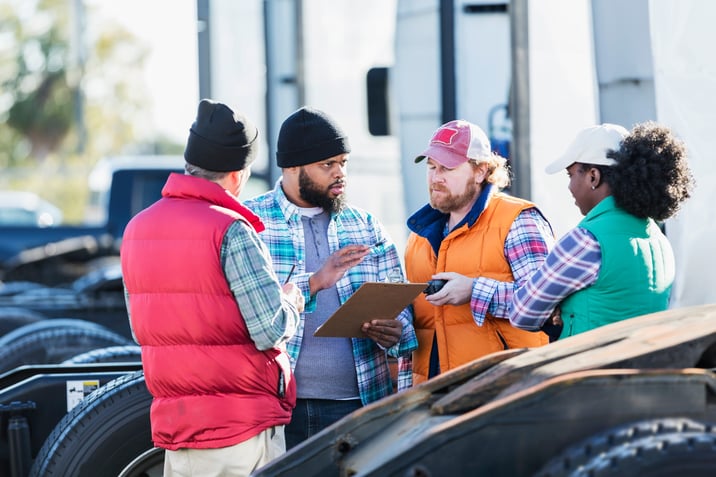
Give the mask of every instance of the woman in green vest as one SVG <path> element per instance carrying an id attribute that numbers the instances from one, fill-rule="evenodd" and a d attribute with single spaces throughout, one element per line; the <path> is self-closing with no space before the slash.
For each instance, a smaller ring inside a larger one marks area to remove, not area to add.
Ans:
<path id="1" fill-rule="evenodd" d="M 541 267 L 515 292 L 510 317 L 511 324 L 522 329 L 547 331 L 554 337 L 562 338 L 632 317 L 667 309 L 675 272 L 674 257 L 671 245 L 657 223 L 673 215 L 690 195 L 694 181 L 688 165 L 685 145 L 667 127 L 651 122 L 636 125 L 631 132 L 618 125 L 604 124 L 583 129 L 561 157 L 547 167 L 546 172 L 553 173 L 566 169 L 569 180 L 569 189 L 584 218 L 577 226 L 560 239 Z"/>

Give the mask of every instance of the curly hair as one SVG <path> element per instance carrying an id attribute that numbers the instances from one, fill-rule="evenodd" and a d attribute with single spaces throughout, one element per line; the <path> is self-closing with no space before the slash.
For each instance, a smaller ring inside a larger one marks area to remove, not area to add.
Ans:
<path id="1" fill-rule="evenodd" d="M 609 152 L 607 156 L 617 161 L 612 167 L 598 166 L 604 180 L 610 187 L 616 204 L 629 213 L 642 218 L 651 218 L 658 221 L 662 221 L 674 215 L 680 208 L 683 201 L 690 197 L 694 184 L 694 180 L 688 164 L 685 144 L 673 134 L 669 128 L 651 121 L 647 121 L 636 125 L 622 141 L 619 150 Z"/>
<path id="2" fill-rule="evenodd" d="M 489 157 L 479 160 L 470 160 L 470 162 L 475 169 L 479 164 L 484 163 L 488 164 L 487 175 L 484 182 L 492 184 L 498 188 L 503 189 L 509 186 L 511 182 L 511 172 L 508 164 L 507 159 L 493 152 Z"/>

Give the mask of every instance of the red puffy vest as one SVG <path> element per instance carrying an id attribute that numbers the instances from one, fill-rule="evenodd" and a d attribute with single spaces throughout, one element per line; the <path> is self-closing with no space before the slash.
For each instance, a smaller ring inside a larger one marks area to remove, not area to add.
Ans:
<path id="1" fill-rule="evenodd" d="M 236 220 L 243 220 L 259 231 L 264 229 L 259 219 L 217 184 L 200 178 L 172 173 L 163 191 L 163 198 L 133 218 L 125 229 L 121 253 L 123 277 L 128 294 L 132 329 L 142 349 L 142 359 L 147 386 L 154 398 L 151 410 L 152 437 L 156 446 L 172 450 L 183 448 L 216 448 L 237 444 L 273 426 L 288 423 L 295 403 L 295 384 L 291 378 L 289 360 L 285 352 L 277 349 L 259 351 L 251 339 L 244 320 L 223 273 L 220 258 L 221 245 L 227 228 Z M 281 384 L 285 385 L 285 396 L 278 395 Z"/>

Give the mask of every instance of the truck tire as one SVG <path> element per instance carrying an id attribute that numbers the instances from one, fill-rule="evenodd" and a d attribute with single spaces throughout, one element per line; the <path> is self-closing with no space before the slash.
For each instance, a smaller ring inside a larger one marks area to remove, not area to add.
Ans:
<path id="1" fill-rule="evenodd" d="M 62 364 L 86 364 L 97 363 L 120 362 L 141 362 L 141 348 L 137 345 L 126 345 L 124 346 L 113 346 L 91 350 L 75 356 L 62 362 Z"/>
<path id="2" fill-rule="evenodd" d="M 716 426 L 683 418 L 664 418 L 637 422 L 615 428 L 589 438 L 567 449 L 562 453 L 551 460 L 534 477 L 570 477 L 587 476 L 591 477 L 637 475 L 641 477 L 664 477 L 678 475 L 693 477 L 701 477 L 712 476 L 716 467 Z"/>
<path id="3" fill-rule="evenodd" d="M 152 443 L 149 413 L 152 398 L 146 387 L 142 370 L 120 377 L 101 387 L 86 397 L 60 421 L 45 441 L 30 469 L 29 477 L 66 476 L 81 477 L 112 476 L 136 477 L 161 476 L 163 468 L 163 451 L 155 449 Z"/>
<path id="4" fill-rule="evenodd" d="M 25 325 L 44 320 L 46 317 L 40 313 L 28 309 L 15 307 L 8 307 L 6 308 L 0 308 L 0 337 L 1 337 L 14 330 Z"/>
<path id="5" fill-rule="evenodd" d="M 100 325 L 82 320 L 57 318 L 59 319 L 48 319 L 20 327 L 4 335 L 0 340 L 0 372 L 9 370 L 25 364 L 56 364 L 83 352 L 94 349 L 117 345 L 126 345 L 133 344 L 130 340 Z"/>

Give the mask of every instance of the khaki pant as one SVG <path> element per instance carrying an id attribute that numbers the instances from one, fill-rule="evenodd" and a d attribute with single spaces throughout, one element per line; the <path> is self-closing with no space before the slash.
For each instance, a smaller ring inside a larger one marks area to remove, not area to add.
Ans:
<path id="1" fill-rule="evenodd" d="M 238 477 L 247 476 L 255 470 L 281 455 L 285 452 L 285 445 L 284 426 L 278 426 L 268 429 L 253 437 L 241 443 L 228 447 L 212 449 L 181 449 L 174 451 L 167 450 L 165 454 L 164 469 L 164 477 Z"/>

